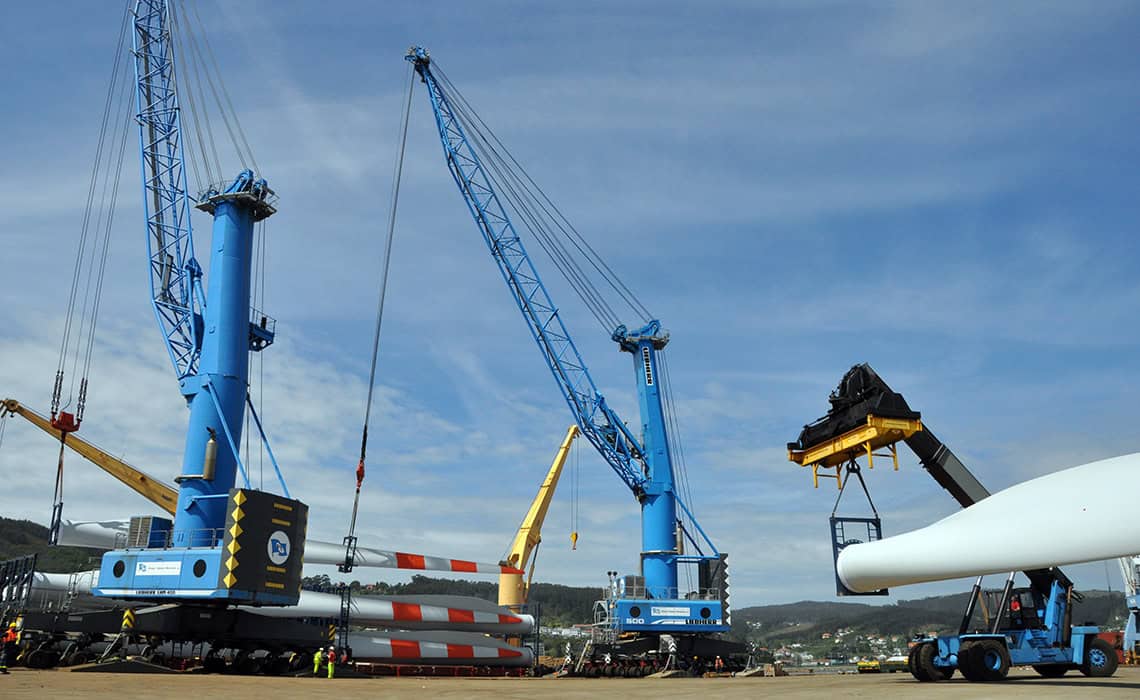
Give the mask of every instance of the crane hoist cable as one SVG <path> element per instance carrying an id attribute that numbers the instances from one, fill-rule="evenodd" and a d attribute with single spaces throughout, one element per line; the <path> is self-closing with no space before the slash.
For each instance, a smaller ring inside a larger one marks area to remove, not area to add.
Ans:
<path id="1" fill-rule="evenodd" d="M 260 176 L 260 168 L 229 94 L 206 28 L 195 3 L 178 0 L 170 0 L 168 4 L 170 23 L 172 59 L 184 108 L 183 117 L 189 120 L 189 128 L 182 131 L 183 150 L 200 191 L 222 183 L 224 170 L 214 134 L 213 124 L 220 120 L 242 168 L 250 168 Z M 186 4 L 192 5 L 192 11 L 187 9 Z"/>
<path id="2" fill-rule="evenodd" d="M 49 530 L 49 543 L 56 544 L 62 519 L 64 476 L 64 454 L 67 435 L 79 429 L 84 416 L 90 371 L 115 212 L 125 153 L 132 107 L 131 88 L 125 50 L 130 14 L 128 7 L 124 12 L 113 60 L 81 224 L 51 401 L 51 425 L 59 431 L 60 443 Z M 69 387 L 66 400 L 63 395 L 65 384 Z M 70 372 L 70 385 L 65 381 Z"/>
<path id="3" fill-rule="evenodd" d="M 384 308 L 396 222 L 396 217 L 407 137 L 415 72 L 410 68 L 400 128 L 399 146 L 392 181 L 391 202 L 387 225 L 387 232 L 383 256 L 372 348 L 368 386 L 361 440 L 359 461 L 356 471 L 356 484 L 349 530 L 344 542 L 346 549 L 345 560 L 339 568 L 343 572 L 351 571 L 354 563 L 356 541 L 355 532 L 362 484 L 365 476 L 366 452 L 374 390 Z"/>
<path id="4" fill-rule="evenodd" d="M 517 220 L 535 239 L 566 281 L 607 333 L 612 333 L 619 323 L 618 316 L 593 280 L 598 277 L 640 318 L 646 322 L 653 316 L 534 181 L 449 79 L 437 62 L 433 61 L 432 66 L 440 88 L 448 97 L 455 116 L 482 162 L 485 176 L 496 187 L 500 200 L 517 215 Z"/>
<path id="5" fill-rule="evenodd" d="M 571 467 L 571 501 L 570 508 L 571 518 L 570 537 L 572 550 L 576 550 L 576 546 L 579 538 L 579 476 L 580 454 L 576 444 L 572 447 L 573 453 L 573 459 Z"/>
<path id="6" fill-rule="evenodd" d="M 129 13 L 125 10 L 115 50 L 89 182 L 72 272 L 72 277 L 51 400 L 52 419 L 57 428 L 66 432 L 78 429 L 85 408 L 88 375 L 106 263 L 130 116 L 130 89 L 125 50 Z M 67 398 L 63 396 L 69 364 L 71 377 Z"/>

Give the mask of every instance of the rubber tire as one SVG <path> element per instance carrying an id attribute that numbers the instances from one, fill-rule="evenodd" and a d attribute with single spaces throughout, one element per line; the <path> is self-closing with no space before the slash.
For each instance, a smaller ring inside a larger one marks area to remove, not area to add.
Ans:
<path id="1" fill-rule="evenodd" d="M 1110 677 L 1116 672 L 1118 665 L 1118 659 L 1116 651 L 1110 643 L 1100 638 L 1092 638 L 1085 651 L 1085 660 L 1080 667 L 1081 673 L 1088 677 Z"/>
<path id="2" fill-rule="evenodd" d="M 935 666 L 933 661 L 937 653 L 937 647 L 936 643 L 930 642 L 925 642 L 919 646 L 915 658 L 915 667 L 918 672 L 914 674 L 916 678 L 923 682 L 932 682 L 942 680 L 942 674 L 941 669 Z"/>
<path id="3" fill-rule="evenodd" d="M 1070 666 L 1059 664 L 1048 664 L 1044 665 L 1032 665 L 1034 671 L 1044 678 L 1059 678 L 1063 676 L 1070 670 Z"/>
<path id="4" fill-rule="evenodd" d="M 971 651 L 969 660 L 978 678 L 984 682 L 994 682 L 1003 680 L 1007 677 L 1010 666 L 1010 658 L 1006 646 L 1001 642 L 995 639 L 983 639 L 976 642 L 975 648 Z"/>
<path id="5" fill-rule="evenodd" d="M 934 664 L 934 659 L 938 652 L 937 643 L 931 642 L 924 645 L 928 648 L 920 651 L 917 657 L 917 661 L 923 671 L 924 675 L 928 676 L 933 681 L 939 681 L 948 680 L 954 675 L 954 668 L 938 666 Z"/>
<path id="6" fill-rule="evenodd" d="M 976 642 L 972 640 L 968 640 L 961 644 L 958 654 L 958 668 L 964 678 L 971 682 L 981 682 L 983 679 L 976 673 L 973 658 Z"/>
<path id="7" fill-rule="evenodd" d="M 914 678 L 921 682 L 928 682 L 934 679 L 926 675 L 925 671 L 921 668 L 918 662 L 918 655 L 921 648 L 927 643 L 920 643 L 911 648 L 908 654 L 908 669 Z"/>

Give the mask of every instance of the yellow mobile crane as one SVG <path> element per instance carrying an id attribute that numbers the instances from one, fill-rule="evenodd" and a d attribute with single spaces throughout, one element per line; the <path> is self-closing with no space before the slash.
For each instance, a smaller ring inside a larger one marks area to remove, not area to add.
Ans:
<path id="1" fill-rule="evenodd" d="M 156 505 L 172 515 L 175 511 L 178 497 L 176 489 L 161 482 L 99 448 L 71 433 L 65 434 L 53 426 L 48 418 L 28 408 L 15 399 L 5 399 L 0 405 L 0 419 L 10 415 L 20 416 L 35 426 L 62 441 L 64 445 L 94 464 Z"/>
<path id="2" fill-rule="evenodd" d="M 527 561 L 531 562 L 525 583 L 521 574 L 500 574 L 498 603 L 517 612 L 526 603 L 534 571 L 534 563 L 530 557 L 541 541 L 541 528 L 573 441 L 579 434 L 578 425 L 570 425 L 544 481 L 520 526 L 503 563 L 520 570 L 527 570 Z M 577 536 L 576 531 L 570 536 L 575 543 Z"/>

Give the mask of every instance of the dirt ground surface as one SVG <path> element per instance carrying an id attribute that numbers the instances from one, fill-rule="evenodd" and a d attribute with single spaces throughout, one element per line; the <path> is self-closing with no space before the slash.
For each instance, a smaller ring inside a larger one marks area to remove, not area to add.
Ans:
<path id="1" fill-rule="evenodd" d="M 66 700 L 84 698 L 127 698 L 141 700 L 176 698 L 208 698 L 278 700 L 289 698 L 333 698 L 340 700 L 387 698 L 474 698 L 521 699 L 548 698 L 629 700 L 672 697 L 711 700 L 765 696 L 785 698 L 870 698 L 878 700 L 893 698 L 1019 698 L 1140 697 L 1140 667 L 1121 668 L 1113 678 L 1089 679 L 1075 673 L 1060 679 L 1042 679 L 1031 671 L 1014 670 L 1006 682 L 994 684 L 974 684 L 957 677 L 948 682 L 919 684 L 907 674 L 812 675 L 771 678 L 649 679 L 408 678 L 329 679 L 202 675 L 163 675 L 76 673 L 60 670 L 39 671 L 16 668 L 7 676 L 0 676 L 0 699 Z"/>

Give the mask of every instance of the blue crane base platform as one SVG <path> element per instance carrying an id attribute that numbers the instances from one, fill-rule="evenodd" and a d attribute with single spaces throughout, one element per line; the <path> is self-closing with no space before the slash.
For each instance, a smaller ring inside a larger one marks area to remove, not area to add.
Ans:
<path id="1" fill-rule="evenodd" d="M 182 533 L 184 542 L 171 538 L 172 522 L 162 518 L 133 518 L 126 548 L 111 550 L 103 556 L 95 595 L 119 599 L 155 602 L 173 602 L 200 599 L 277 606 L 295 605 L 299 601 L 304 544 L 307 522 L 307 506 L 298 501 L 262 491 L 234 488 L 227 495 L 226 521 L 223 528 L 200 532 Z"/>
<path id="2" fill-rule="evenodd" d="M 618 618 L 620 629 L 624 632 L 679 633 L 704 633 L 727 632 L 731 628 L 723 616 L 722 602 L 718 600 L 652 599 L 623 599 L 614 602 L 614 616 Z"/>

